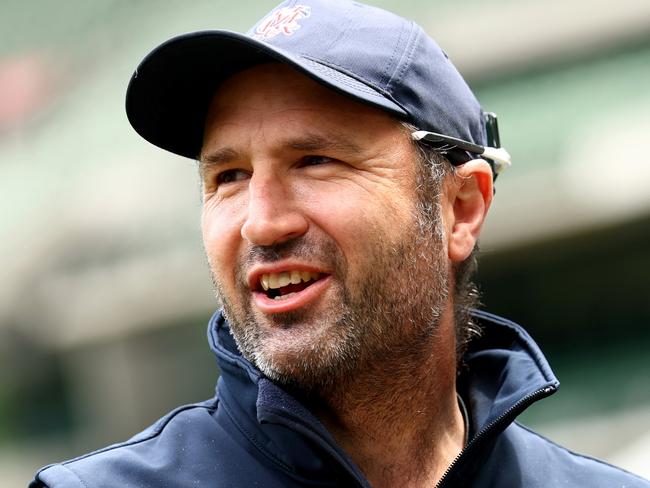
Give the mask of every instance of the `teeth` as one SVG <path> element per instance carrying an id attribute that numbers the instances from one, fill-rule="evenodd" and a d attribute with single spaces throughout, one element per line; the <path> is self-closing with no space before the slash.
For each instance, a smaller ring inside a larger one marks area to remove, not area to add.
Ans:
<path id="1" fill-rule="evenodd" d="M 321 273 L 315 272 L 293 270 L 279 273 L 274 273 L 264 274 L 260 276 L 259 281 L 264 291 L 268 291 L 270 289 L 277 289 L 292 284 L 298 284 L 301 282 L 308 282 L 312 280 L 318 280 Z"/>
<path id="2" fill-rule="evenodd" d="M 295 270 L 291 272 L 291 283 L 294 284 L 299 284 L 301 281 L 301 272 Z"/>
<path id="3" fill-rule="evenodd" d="M 269 289 L 269 275 L 267 274 L 265 274 L 260 277 L 260 280 L 263 290 L 266 291 Z"/>
<path id="4" fill-rule="evenodd" d="M 286 295 L 279 295 L 274 297 L 273 299 L 277 301 L 278 300 L 283 300 L 288 298 L 296 294 L 294 293 L 290 293 Z"/>
<path id="5" fill-rule="evenodd" d="M 291 282 L 291 274 L 288 272 L 283 272 L 279 274 L 278 282 L 280 287 L 288 286 Z"/>
<path id="6" fill-rule="evenodd" d="M 274 289 L 280 288 L 279 281 L 279 275 L 275 273 L 273 273 L 269 275 L 269 288 Z"/>

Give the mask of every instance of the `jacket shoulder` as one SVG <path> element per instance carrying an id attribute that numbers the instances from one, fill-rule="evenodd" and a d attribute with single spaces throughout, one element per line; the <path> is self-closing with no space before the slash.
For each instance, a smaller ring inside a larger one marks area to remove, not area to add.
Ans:
<path id="1" fill-rule="evenodd" d="M 212 417 L 218 405 L 217 398 L 206 401 L 180 407 L 167 414 L 151 426 L 125 442 L 115 444 L 61 463 L 53 464 L 42 468 L 31 483 L 29 488 L 48 487 L 78 487 L 82 488 L 112 486 L 155 486 L 150 481 L 158 472 L 160 486 L 165 486 L 165 478 L 171 466 L 178 463 L 196 466 L 200 464 L 191 459 L 201 450 L 212 449 L 217 439 L 225 437 Z"/>
<path id="2" fill-rule="evenodd" d="M 650 488 L 650 482 L 638 476 L 594 458 L 576 453 L 548 439 L 536 432 L 516 422 L 514 422 L 500 435 L 490 456 L 491 462 L 485 464 L 491 468 L 486 471 L 488 484 L 482 486 L 569 487 L 614 488 Z"/>
<path id="3" fill-rule="evenodd" d="M 144 431 L 128 440 L 62 463 L 47 466 L 38 472 L 29 488 L 100 488 L 127 487 L 150 488 L 192 486 L 228 487 L 237 486 L 263 486 L 267 488 L 285 488 L 291 486 L 305 486 L 297 475 L 285 471 L 268 458 L 260 454 L 259 447 L 246 440 L 222 402 L 215 397 L 209 401 L 177 408 Z"/>

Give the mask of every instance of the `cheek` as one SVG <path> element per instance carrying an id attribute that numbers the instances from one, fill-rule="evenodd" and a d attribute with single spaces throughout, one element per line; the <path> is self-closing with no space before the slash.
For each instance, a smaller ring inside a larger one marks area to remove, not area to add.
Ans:
<path id="1" fill-rule="evenodd" d="M 303 193 L 300 198 L 304 212 L 312 223 L 326 231 L 336 239 L 337 234 L 350 232 L 354 227 L 359 225 L 368 203 L 364 197 L 357 193 L 351 192 L 344 188 L 336 188 L 319 189 L 313 190 L 309 193 Z"/>
<path id="2" fill-rule="evenodd" d="M 227 265 L 236 261 L 232 258 L 236 255 L 241 239 L 241 205 L 217 205 L 207 201 L 203 206 L 201 217 L 201 226 L 203 241 L 208 260 L 213 272 L 222 276 L 227 275 Z"/>
<path id="3" fill-rule="evenodd" d="M 320 228 L 334 240 L 342 250 L 351 264 L 356 259 L 363 259 L 367 252 L 366 247 L 379 240 L 387 244 L 398 240 L 404 225 L 412 219 L 412 202 L 396 194 L 384 195 L 379 192 L 373 193 L 355 188 L 351 189 L 339 188 L 335 191 L 319 192 L 313 196 L 304 200 L 305 208 L 309 215 L 312 222 Z"/>

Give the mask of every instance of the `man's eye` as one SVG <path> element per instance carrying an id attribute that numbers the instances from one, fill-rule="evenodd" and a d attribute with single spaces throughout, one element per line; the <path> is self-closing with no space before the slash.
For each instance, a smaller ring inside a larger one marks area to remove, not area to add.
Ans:
<path id="1" fill-rule="evenodd" d="M 247 179 L 249 175 L 245 171 L 238 169 L 229 169 L 231 170 L 226 170 L 218 174 L 216 180 L 218 186 L 220 185 L 242 180 Z"/>
<path id="2" fill-rule="evenodd" d="M 301 161 L 303 166 L 313 166 L 325 164 L 330 163 L 336 161 L 335 159 L 325 156 L 310 155 L 303 157 Z"/>

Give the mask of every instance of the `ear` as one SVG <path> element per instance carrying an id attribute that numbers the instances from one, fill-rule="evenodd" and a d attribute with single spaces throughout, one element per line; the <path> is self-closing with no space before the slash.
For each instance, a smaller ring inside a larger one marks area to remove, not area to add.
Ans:
<path id="1" fill-rule="evenodd" d="M 460 262 L 466 259 L 472 251 L 478 239 L 484 221 L 491 203 L 493 195 L 493 180 L 492 171 L 488 163 L 481 159 L 474 159 L 456 168 L 455 175 L 448 192 L 450 207 L 446 213 L 449 219 L 447 226 L 449 234 L 448 241 L 448 254 L 452 262 Z"/>

